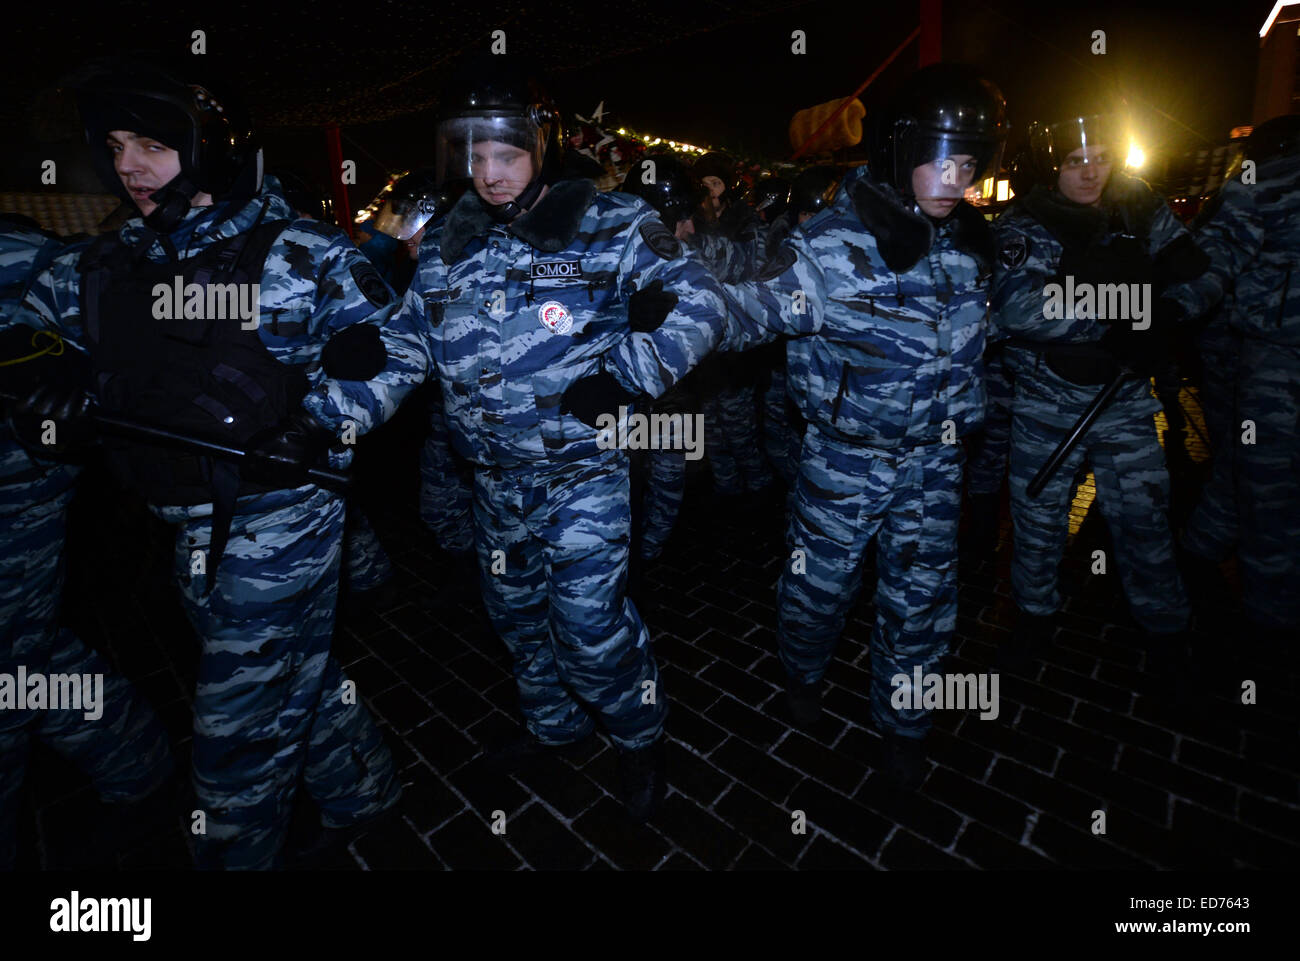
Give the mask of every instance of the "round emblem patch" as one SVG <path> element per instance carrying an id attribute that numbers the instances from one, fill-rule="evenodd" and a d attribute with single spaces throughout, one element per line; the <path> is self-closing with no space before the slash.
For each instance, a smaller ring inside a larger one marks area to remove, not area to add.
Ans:
<path id="1" fill-rule="evenodd" d="M 572 328 L 572 316 L 569 310 L 562 304 L 556 301 L 548 301 L 539 306 L 539 319 L 541 324 L 556 334 L 567 334 Z"/>

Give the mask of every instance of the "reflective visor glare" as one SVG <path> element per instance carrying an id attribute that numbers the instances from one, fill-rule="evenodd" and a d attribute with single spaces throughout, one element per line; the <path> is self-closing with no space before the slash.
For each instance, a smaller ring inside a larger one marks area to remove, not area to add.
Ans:
<path id="1" fill-rule="evenodd" d="M 404 198 L 402 202 L 395 204 L 390 199 L 375 217 L 374 226 L 378 231 L 398 240 L 407 240 L 429 221 L 434 211 L 431 203 L 423 204 Z"/>
<path id="2" fill-rule="evenodd" d="M 453 118 L 440 124 L 438 142 L 438 174 L 440 181 L 463 179 L 498 180 L 526 184 L 540 168 L 547 141 L 548 127 L 537 128 L 526 118 L 517 116 Z"/>

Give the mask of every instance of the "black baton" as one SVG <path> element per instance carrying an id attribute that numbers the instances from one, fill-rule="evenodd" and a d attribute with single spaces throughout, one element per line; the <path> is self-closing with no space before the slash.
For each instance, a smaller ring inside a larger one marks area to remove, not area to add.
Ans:
<path id="1" fill-rule="evenodd" d="M 251 456 L 246 450 L 181 434 L 168 429 L 111 414 L 91 406 L 83 415 L 104 432 L 128 439 L 153 443 L 159 446 L 181 449 L 188 452 L 238 461 L 246 460 Z M 351 475 L 346 472 L 316 467 L 306 467 L 304 471 L 306 479 L 325 489 L 345 494 L 350 487 Z M 290 466 L 297 464 L 286 458 L 270 456 L 269 459 Z M 15 401 L 21 399 L 5 394 L 0 394 L 0 399 Z"/>
<path id="2" fill-rule="evenodd" d="M 1119 389 L 1122 383 L 1133 376 L 1128 370 L 1121 370 L 1099 393 L 1029 483 L 1027 490 L 1030 497 L 1037 497 L 1068 455 L 1081 440 Z"/>

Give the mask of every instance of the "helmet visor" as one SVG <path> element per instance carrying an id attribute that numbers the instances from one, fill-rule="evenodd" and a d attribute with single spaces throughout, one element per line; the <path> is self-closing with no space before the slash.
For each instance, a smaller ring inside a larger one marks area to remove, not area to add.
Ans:
<path id="1" fill-rule="evenodd" d="M 410 239 L 436 215 L 446 212 L 445 199 L 440 195 L 430 192 L 414 195 L 410 194 L 392 195 L 374 218 L 374 228 L 395 239 L 404 241 Z"/>
<path id="2" fill-rule="evenodd" d="M 1050 145 L 1051 158 L 1055 166 L 1060 167 L 1068 155 L 1081 149 L 1085 151 L 1082 163 L 1098 162 L 1101 158 L 1101 149 L 1111 158 L 1117 155 L 1122 156 L 1126 146 L 1126 138 L 1119 118 L 1112 114 L 1098 114 L 1074 117 L 1047 127 Z"/>
<path id="3" fill-rule="evenodd" d="M 538 124 L 531 116 L 514 113 L 505 115 L 478 115 L 449 118 L 439 123 L 436 147 L 436 178 L 441 183 L 459 180 L 473 180 L 477 190 L 493 195 L 484 198 L 493 203 L 503 203 L 522 192 L 541 171 L 547 147 L 554 132 L 552 123 Z M 492 199 L 494 195 L 506 200 Z"/>
<path id="4" fill-rule="evenodd" d="M 961 156 L 969 156 L 974 158 L 976 168 L 970 183 L 976 183 L 985 178 L 993 175 L 999 170 L 1005 139 L 989 140 L 971 137 L 967 134 L 936 132 L 927 134 L 918 134 L 912 137 L 907 161 L 912 169 L 931 163 Z"/>

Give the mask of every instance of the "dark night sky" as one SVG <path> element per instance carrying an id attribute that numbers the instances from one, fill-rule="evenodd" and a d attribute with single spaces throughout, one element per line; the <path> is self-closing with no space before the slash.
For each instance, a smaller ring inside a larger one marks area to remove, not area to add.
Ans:
<path id="1" fill-rule="evenodd" d="M 1250 121 L 1259 28 L 1271 7 L 1271 0 L 1168 5 L 1099 2 L 1027 3 L 1016 0 L 949 0 L 944 6 L 944 57 L 979 64 L 1004 89 L 1014 127 L 1020 131 L 1066 87 L 1117 82 L 1130 98 L 1144 99 L 1206 137 L 1220 140 L 1232 125 Z M 563 91 L 586 112 L 601 98 L 630 123 L 677 140 L 722 142 L 775 156 L 788 149 L 785 128 L 794 110 L 851 93 L 917 24 L 917 3 L 877 4 L 818 0 L 736 27 L 679 42 L 634 64 L 598 64 L 563 75 Z M 915 44 L 862 97 L 869 107 L 916 66 Z M 790 33 L 798 27 L 808 34 L 808 55 L 790 53 Z M 1090 54 L 1092 30 L 1107 32 L 1107 54 Z M 1159 138 L 1169 132 L 1194 140 L 1194 135 L 1167 121 L 1152 132 Z"/>
<path id="2" fill-rule="evenodd" d="M 508 20 L 513 53 L 528 45 L 549 66 L 557 98 L 566 113 L 590 111 L 602 99 L 615 122 L 662 136 L 780 160 L 789 153 L 786 130 L 793 111 L 850 94 L 917 24 L 919 4 L 913 0 L 895 3 L 765 0 L 759 8 L 778 11 L 756 16 L 744 0 L 694 0 L 690 3 L 559 0 L 534 5 L 506 0 L 494 4 L 379 0 L 272 7 L 250 2 L 151 5 L 140 0 L 120 0 L 77 18 L 61 7 L 25 5 L 6 53 L 7 75 L 0 83 L 0 126 L 22 145 L 2 162 L 0 188 L 36 189 L 31 117 L 34 92 L 87 55 L 120 42 L 143 46 L 184 43 L 193 24 L 211 24 L 214 43 L 246 58 L 239 69 L 263 103 L 276 102 L 275 125 L 264 124 L 270 164 L 293 162 L 325 176 L 321 120 L 340 102 L 354 105 L 344 121 L 344 155 L 357 157 L 360 181 L 353 195 L 363 203 L 380 185 L 385 171 L 429 162 L 441 69 L 452 53 L 492 30 L 494 15 Z M 1147 146 L 1195 146 L 1199 136 L 1220 142 L 1232 125 L 1251 121 L 1259 30 L 1272 0 L 1152 4 L 1108 2 L 1031 3 L 1024 0 L 945 0 L 943 19 L 944 57 L 978 64 L 1001 85 L 1017 132 L 1065 89 L 1116 82 L 1134 102 L 1159 108 L 1141 119 Z M 914 43 L 862 97 L 869 110 L 917 65 Z M 359 101 L 408 112 L 380 123 L 356 123 Z M 1091 31 L 1106 30 L 1107 55 L 1091 55 Z M 808 54 L 791 54 L 791 31 L 806 31 Z M 63 50 L 67 64 L 50 56 Z"/>

